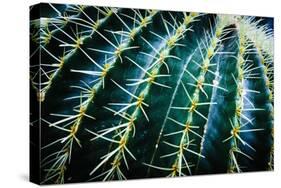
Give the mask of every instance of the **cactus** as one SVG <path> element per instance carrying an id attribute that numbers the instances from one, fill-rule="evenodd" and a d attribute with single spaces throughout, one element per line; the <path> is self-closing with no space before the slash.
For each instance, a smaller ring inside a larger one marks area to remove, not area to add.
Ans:
<path id="1" fill-rule="evenodd" d="M 31 8 L 30 37 L 30 53 L 31 135 L 40 134 L 40 141 L 31 140 L 32 151 L 37 152 L 39 173 L 37 181 L 42 184 L 158 177 L 171 177 L 215 173 L 235 173 L 264 170 L 274 170 L 273 154 L 273 31 L 264 20 L 258 17 L 146 10 L 51 4 L 39 4 Z"/>

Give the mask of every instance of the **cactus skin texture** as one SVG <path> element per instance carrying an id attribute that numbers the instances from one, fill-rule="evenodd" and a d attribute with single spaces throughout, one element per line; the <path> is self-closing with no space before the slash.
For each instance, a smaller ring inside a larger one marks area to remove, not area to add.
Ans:
<path id="1" fill-rule="evenodd" d="M 273 155 L 273 30 L 268 24 L 273 18 L 262 19 L 256 17 L 130 9 L 87 6 L 48 4 L 40 4 L 31 7 L 30 36 L 30 62 L 31 140 L 32 163 L 31 167 L 32 179 L 38 183 L 44 184 L 115 180 L 157 177 L 169 177 L 219 173 L 229 173 L 270 170 L 274 168 Z"/>

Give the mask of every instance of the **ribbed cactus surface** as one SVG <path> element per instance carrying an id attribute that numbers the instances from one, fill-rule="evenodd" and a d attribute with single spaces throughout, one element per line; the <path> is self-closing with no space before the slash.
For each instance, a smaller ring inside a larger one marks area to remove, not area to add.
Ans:
<path id="1" fill-rule="evenodd" d="M 30 49 L 31 135 L 38 136 L 31 139 L 31 149 L 39 154 L 38 164 L 32 167 L 39 172 L 38 181 L 43 184 L 159 177 L 169 177 L 217 173 L 231 173 L 247 171 L 273 170 L 273 30 L 268 22 L 271 18 L 263 20 L 257 17 L 164 11 L 98 7 L 88 6 L 47 4 L 39 4 L 31 8 L 30 35 Z"/>

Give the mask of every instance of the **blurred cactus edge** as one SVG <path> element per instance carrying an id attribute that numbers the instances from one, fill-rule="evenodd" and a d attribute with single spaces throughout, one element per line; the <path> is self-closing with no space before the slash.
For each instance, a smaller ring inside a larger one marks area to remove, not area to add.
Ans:
<path id="1" fill-rule="evenodd" d="M 273 18 L 267 17 L 151 10 L 88 6 L 81 5 L 41 3 L 30 7 L 30 181 L 39 184 L 56 184 L 148 178 L 173 177 L 208 174 L 253 172 L 254 171 L 272 171 L 274 166 L 274 49 Z"/>

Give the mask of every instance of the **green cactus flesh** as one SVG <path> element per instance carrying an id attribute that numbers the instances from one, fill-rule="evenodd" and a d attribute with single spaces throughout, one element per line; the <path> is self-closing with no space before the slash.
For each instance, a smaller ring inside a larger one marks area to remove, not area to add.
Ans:
<path id="1" fill-rule="evenodd" d="M 40 154 L 40 183 L 44 184 L 158 177 L 169 177 L 216 173 L 231 173 L 247 171 L 273 170 L 273 30 L 258 17 L 147 10 L 52 4 L 40 4 L 31 8 L 30 36 L 31 42 L 30 69 L 31 101 L 31 131 L 37 132 L 40 128 L 40 144 L 32 142 Z"/>

